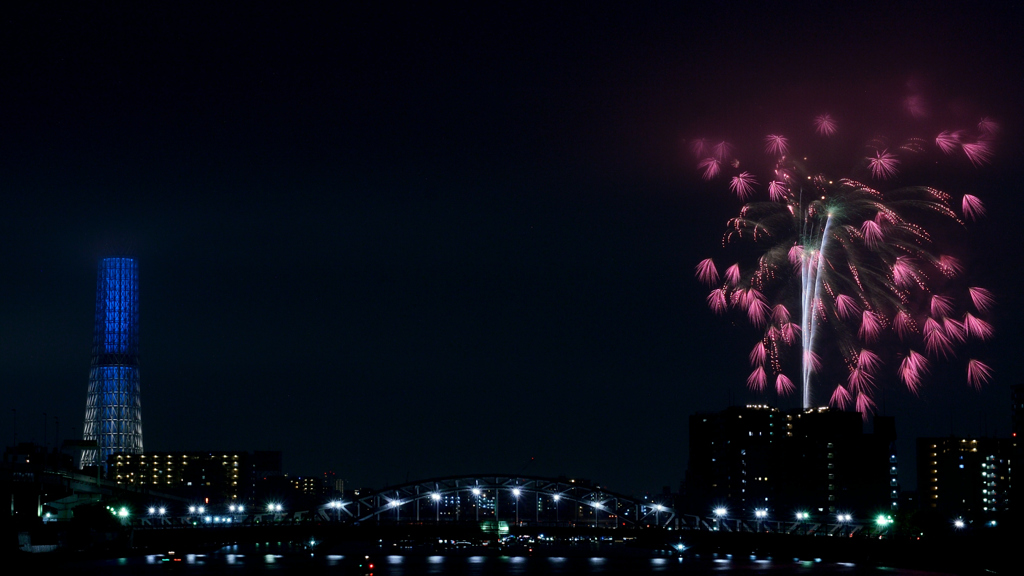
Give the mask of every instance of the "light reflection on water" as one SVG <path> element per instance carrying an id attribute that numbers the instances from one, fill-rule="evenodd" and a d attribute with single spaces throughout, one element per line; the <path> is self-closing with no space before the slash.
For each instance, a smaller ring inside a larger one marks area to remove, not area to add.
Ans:
<path id="1" fill-rule="evenodd" d="M 176 573 L 191 576 L 214 574 L 249 574 L 272 573 L 290 576 L 324 572 L 340 576 L 398 576 L 441 575 L 464 576 L 516 576 L 521 575 L 570 576 L 577 575 L 600 576 L 659 574 L 675 574 L 698 576 L 714 573 L 731 573 L 741 575 L 791 576 L 795 574 L 816 576 L 884 574 L 888 576 L 922 575 L 927 573 L 859 566 L 848 563 L 830 563 L 817 558 L 777 559 L 751 555 L 688 557 L 637 555 L 612 555 L 605 557 L 520 555 L 516 556 L 478 555 L 473 556 L 430 554 L 419 555 L 331 554 L 312 555 L 307 551 L 289 550 L 282 547 L 263 547 L 259 553 L 247 555 L 236 546 L 209 554 L 177 554 Z M 158 576 L 165 574 L 170 560 L 166 554 L 152 554 L 143 556 L 78 562 L 63 572 L 87 575 L 117 576 L 126 575 Z"/>

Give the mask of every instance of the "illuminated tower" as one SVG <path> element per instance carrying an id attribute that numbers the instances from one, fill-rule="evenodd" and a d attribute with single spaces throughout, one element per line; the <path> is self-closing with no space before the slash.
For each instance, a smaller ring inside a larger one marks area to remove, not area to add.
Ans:
<path id="1" fill-rule="evenodd" d="M 138 273 L 136 260 L 130 258 L 104 258 L 99 264 L 93 348 L 83 432 L 84 440 L 96 440 L 97 448 L 83 450 L 82 466 L 101 465 L 105 468 L 108 456 L 115 452 L 138 454 L 142 452 L 142 439 L 138 355 L 139 340 Z"/>

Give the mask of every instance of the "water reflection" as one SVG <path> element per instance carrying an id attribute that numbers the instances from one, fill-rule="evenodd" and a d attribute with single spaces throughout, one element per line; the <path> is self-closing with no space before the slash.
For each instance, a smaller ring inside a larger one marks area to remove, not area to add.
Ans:
<path id="1" fill-rule="evenodd" d="M 395 554 L 310 554 L 308 550 L 270 545 L 253 554 L 254 546 L 228 547 L 211 554 L 173 554 L 182 561 L 173 566 L 169 554 L 154 554 L 80 563 L 79 569 L 65 571 L 84 576 L 125 576 L 129 575 L 158 576 L 172 566 L 183 576 L 237 573 L 243 565 L 247 575 L 276 574 L 283 576 L 329 573 L 339 576 L 402 576 L 409 575 L 500 576 L 536 575 L 551 576 L 598 576 L 664 574 L 692 576 L 715 573 L 751 576 L 757 574 L 771 576 L 829 576 L 857 574 L 922 575 L 902 570 L 888 570 L 845 563 L 833 563 L 812 555 L 795 561 L 746 552 L 732 557 L 726 554 L 679 557 L 672 555 L 623 554 L 594 557 L 579 555 L 558 556 L 446 555 L 436 553 L 399 555 Z M 249 552 L 251 560 L 245 563 L 245 552 Z"/>

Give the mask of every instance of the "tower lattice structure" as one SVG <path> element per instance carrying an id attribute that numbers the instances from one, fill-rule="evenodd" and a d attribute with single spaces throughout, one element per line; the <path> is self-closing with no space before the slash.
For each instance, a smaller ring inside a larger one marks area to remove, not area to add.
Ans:
<path id="1" fill-rule="evenodd" d="M 99 264 L 93 347 L 83 432 L 84 440 L 96 440 L 97 448 L 83 450 L 82 466 L 96 465 L 105 467 L 109 455 L 116 452 L 139 454 L 143 451 L 138 356 L 139 340 L 138 270 L 136 261 L 130 257 L 104 258 Z"/>

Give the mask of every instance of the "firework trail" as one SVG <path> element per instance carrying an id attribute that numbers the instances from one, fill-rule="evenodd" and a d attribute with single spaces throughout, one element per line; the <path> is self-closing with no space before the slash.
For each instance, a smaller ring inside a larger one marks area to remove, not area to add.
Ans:
<path id="1" fill-rule="evenodd" d="M 933 149 L 940 154 L 962 158 L 975 167 L 992 161 L 992 140 L 1000 126 L 984 117 L 975 128 L 942 131 L 930 141 L 913 137 L 894 147 L 877 138 L 870 142 L 850 178 L 832 178 L 791 157 L 792 140 L 778 133 L 765 136 L 763 149 L 771 160 L 767 178 L 760 179 L 748 169 L 728 174 L 729 167 L 739 167 L 735 146 L 724 141 L 695 139 L 691 147 L 705 181 L 725 176 L 729 190 L 743 201 L 759 196 L 762 181 L 767 198 L 750 200 L 728 224 L 722 245 L 733 247 L 741 257 L 722 271 L 712 258 L 701 261 L 696 268 L 697 278 L 712 289 L 706 302 L 719 315 L 735 309 L 764 333 L 748 357 L 753 369 L 746 384 L 761 392 L 771 386 L 782 396 L 795 390 L 797 377 L 805 409 L 813 405 L 817 388 L 831 388 L 829 403 L 843 409 L 854 408 L 866 415 L 874 409 L 875 397 L 887 366 L 903 385 L 916 394 L 935 363 L 955 360 L 959 351 L 992 337 L 993 327 L 986 318 L 994 303 L 993 294 L 984 288 L 957 285 L 964 267 L 957 258 L 938 249 L 929 228 L 946 222 L 961 227 L 985 214 L 983 201 L 971 194 L 962 194 L 957 214 L 951 195 L 928 186 L 904 187 L 882 186 L 901 177 L 901 170 L 910 157 Z M 976 358 L 966 358 L 966 381 L 977 389 L 992 378 L 992 369 Z M 841 125 L 830 114 L 821 114 L 807 124 L 818 140 L 838 134 Z M 844 367 L 841 378 L 831 367 Z"/>

